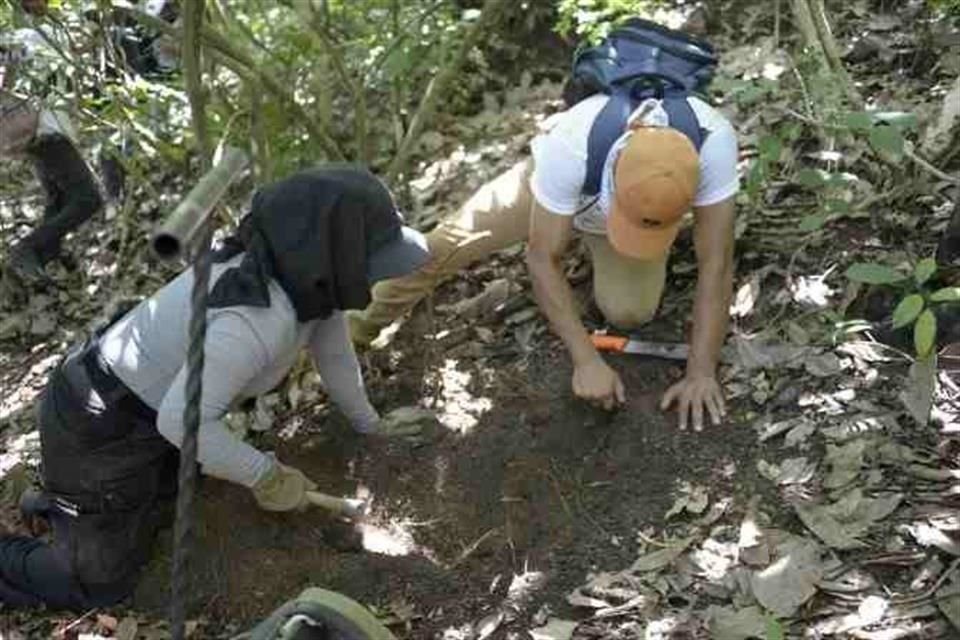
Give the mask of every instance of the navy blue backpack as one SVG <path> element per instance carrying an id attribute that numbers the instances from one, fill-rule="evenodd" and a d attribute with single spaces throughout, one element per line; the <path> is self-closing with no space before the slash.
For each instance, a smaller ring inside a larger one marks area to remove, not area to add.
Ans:
<path id="1" fill-rule="evenodd" d="M 691 94 L 704 90 L 711 80 L 718 61 L 713 49 L 708 43 L 686 34 L 640 18 L 631 18 L 616 28 L 598 45 L 578 50 L 574 57 L 573 72 L 570 85 L 572 94 L 567 96 L 568 102 L 576 102 L 596 93 L 606 93 L 612 97 L 594 121 L 589 135 L 587 169 L 584 193 L 592 196 L 599 192 L 605 159 L 614 142 L 623 134 L 629 116 L 643 100 L 654 97 L 660 99 L 669 119 L 669 125 L 688 137 L 699 152 L 706 136 L 686 98 Z"/>

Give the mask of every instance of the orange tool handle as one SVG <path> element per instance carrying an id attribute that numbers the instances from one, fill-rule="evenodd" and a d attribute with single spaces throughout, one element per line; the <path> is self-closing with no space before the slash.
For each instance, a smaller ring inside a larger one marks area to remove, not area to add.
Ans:
<path id="1" fill-rule="evenodd" d="M 629 341 L 628 337 L 597 334 L 592 334 L 591 339 L 592 343 L 598 351 L 613 352 L 622 353 L 626 347 Z"/>

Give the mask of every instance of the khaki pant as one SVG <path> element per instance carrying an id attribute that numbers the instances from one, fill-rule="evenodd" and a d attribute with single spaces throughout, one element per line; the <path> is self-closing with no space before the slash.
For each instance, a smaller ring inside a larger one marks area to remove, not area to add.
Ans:
<path id="1" fill-rule="evenodd" d="M 407 276 L 378 283 L 373 289 L 373 302 L 363 311 L 349 314 L 353 341 L 365 344 L 376 338 L 380 331 L 413 307 L 445 280 L 493 253 L 523 241 L 527 238 L 533 199 L 529 186 L 532 162 L 528 160 L 517 164 L 479 189 L 455 214 L 443 220 L 427 237 L 431 258 L 423 268 Z M 603 236 L 584 235 L 594 262 L 594 295 L 598 307 L 610 323 L 621 328 L 635 327 L 651 319 L 658 307 L 665 280 L 666 261 L 646 262 L 627 258 L 617 253 Z"/>

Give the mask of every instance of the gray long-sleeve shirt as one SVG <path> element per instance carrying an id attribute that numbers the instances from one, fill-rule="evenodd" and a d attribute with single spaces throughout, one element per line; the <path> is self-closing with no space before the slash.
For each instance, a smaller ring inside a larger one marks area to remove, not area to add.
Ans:
<path id="1" fill-rule="evenodd" d="M 372 431 L 380 417 L 368 400 L 343 313 L 335 312 L 330 318 L 299 323 L 291 302 L 278 283 L 271 281 L 269 287 L 271 302 L 269 308 L 233 307 L 210 310 L 208 316 L 198 454 L 204 473 L 252 488 L 273 463 L 268 456 L 234 436 L 222 422 L 223 415 L 240 401 L 266 393 L 283 380 L 302 348 L 308 348 L 331 398 L 359 431 Z M 161 435 L 179 448 L 183 435 L 190 293 L 193 282 L 193 270 L 187 270 L 112 326 L 101 339 L 101 351 L 117 377 L 158 413 L 157 426 Z M 213 267 L 211 286 L 228 267 L 238 265 L 243 254 Z"/>

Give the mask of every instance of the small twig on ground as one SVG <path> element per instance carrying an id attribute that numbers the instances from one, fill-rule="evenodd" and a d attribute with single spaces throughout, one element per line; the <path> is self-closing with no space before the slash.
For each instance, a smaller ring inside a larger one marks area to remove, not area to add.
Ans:
<path id="1" fill-rule="evenodd" d="M 434 300 L 434 294 L 430 293 L 424 300 L 428 321 L 430 339 L 426 343 L 424 363 L 424 371 L 434 371 L 432 375 L 424 375 L 421 397 L 430 397 L 429 406 L 435 409 L 441 406 L 442 395 L 444 387 L 444 381 L 438 372 L 439 368 L 436 361 L 436 337 L 438 333 Z"/>
<path id="2" fill-rule="evenodd" d="M 803 119 L 821 129 L 823 125 L 815 119 L 815 112 L 814 105 L 806 85 L 806 82 L 795 63 L 791 57 L 790 62 L 791 70 L 794 75 L 803 96 L 804 104 L 808 113 L 807 118 L 790 110 L 794 115 L 798 115 Z"/>
<path id="3" fill-rule="evenodd" d="M 914 603 L 925 600 L 932 597 L 939 589 L 946 580 L 960 565 L 960 558 L 956 558 L 951 564 L 928 589 L 916 595 L 902 598 L 897 598 L 891 599 L 890 603 L 894 605 L 898 605 Z"/>
<path id="4" fill-rule="evenodd" d="M 955 185 L 960 185 L 960 178 L 955 177 L 948 174 L 939 169 L 923 158 L 918 155 L 914 150 L 914 145 L 908 141 L 904 141 L 903 153 L 920 167 L 932 175 L 940 179 Z"/>
<path id="5" fill-rule="evenodd" d="M 86 620 L 93 616 L 98 610 L 98 608 L 92 608 L 73 621 L 61 630 L 60 630 L 58 635 L 65 636 L 70 631 L 74 629 Z"/>
<path id="6" fill-rule="evenodd" d="M 489 539 L 501 533 L 501 527 L 496 527 L 489 530 L 467 547 L 463 551 L 454 562 L 449 565 L 447 569 L 454 569 L 464 562 L 467 558 L 477 551 L 477 549 Z"/>
<path id="7" fill-rule="evenodd" d="M 610 539 L 612 536 L 589 512 L 583 502 L 580 491 L 574 491 L 572 495 L 576 506 L 585 519 L 599 531 L 606 539 Z M 583 487 L 582 474 L 582 470 L 577 475 L 577 483 L 578 487 Z M 551 462 L 551 466 L 555 463 Z"/>
<path id="8" fill-rule="evenodd" d="M 665 549 L 670 548 L 674 548 L 678 545 L 659 541 L 644 534 L 642 531 L 638 530 L 636 534 L 639 539 L 645 543 L 652 546 Z"/>
<path id="9" fill-rule="evenodd" d="M 542 471 L 550 480 L 561 502 L 561 505 L 567 515 L 571 520 L 575 519 L 574 514 L 560 486 L 559 481 L 551 469 L 547 469 Z"/>

